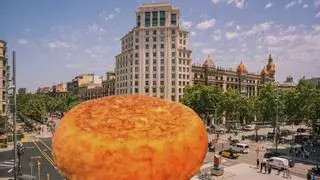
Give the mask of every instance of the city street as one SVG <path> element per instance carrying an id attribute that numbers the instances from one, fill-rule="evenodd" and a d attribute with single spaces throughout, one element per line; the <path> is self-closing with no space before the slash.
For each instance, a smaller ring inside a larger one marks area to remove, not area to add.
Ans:
<path id="1" fill-rule="evenodd" d="M 55 180 L 64 179 L 62 175 L 58 172 L 53 161 L 51 153 L 51 141 L 50 137 L 45 139 L 40 139 L 33 142 L 24 143 L 25 149 L 25 153 L 21 157 L 21 172 L 24 174 L 31 174 L 34 176 L 39 177 L 39 168 L 40 170 L 40 179 L 47 179 L 48 175 L 49 178 Z M 2 166 L 9 163 L 7 162 L 12 162 L 11 165 L 13 165 L 13 155 L 12 151 L 7 151 L 5 152 L 1 152 L 0 161 L 0 178 L 9 177 L 13 177 L 13 172 L 8 173 L 8 171 L 11 168 Z M 38 160 L 41 163 L 38 167 Z"/>

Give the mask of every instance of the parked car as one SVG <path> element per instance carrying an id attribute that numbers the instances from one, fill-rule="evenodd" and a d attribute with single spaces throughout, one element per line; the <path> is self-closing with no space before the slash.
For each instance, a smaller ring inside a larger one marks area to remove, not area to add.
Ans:
<path id="1" fill-rule="evenodd" d="M 219 155 L 232 159 L 237 159 L 238 158 L 240 154 L 232 149 L 230 148 L 231 149 L 224 150 L 219 152 Z"/>
<path id="2" fill-rule="evenodd" d="M 236 144 L 231 146 L 231 147 L 234 151 L 239 152 L 242 154 L 246 154 L 249 153 L 249 146 L 248 144 L 238 143 Z"/>
<path id="3" fill-rule="evenodd" d="M 295 163 L 293 159 L 287 156 L 282 156 L 284 155 L 278 157 L 282 158 L 287 159 L 289 163 L 289 167 L 291 167 L 291 168 L 295 166 Z"/>
<path id="4" fill-rule="evenodd" d="M 278 157 L 272 157 L 268 159 L 266 159 L 267 164 L 268 162 L 269 164 L 271 167 L 271 168 L 281 170 L 285 169 L 284 168 L 289 166 L 289 161 L 287 159 Z"/>

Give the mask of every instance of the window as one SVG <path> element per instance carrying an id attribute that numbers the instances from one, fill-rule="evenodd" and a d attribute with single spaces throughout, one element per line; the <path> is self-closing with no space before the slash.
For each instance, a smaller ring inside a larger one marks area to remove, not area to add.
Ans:
<path id="1" fill-rule="evenodd" d="M 135 78 L 138 79 L 139 77 L 139 75 L 137 74 L 135 74 Z"/>
<path id="2" fill-rule="evenodd" d="M 135 81 L 135 86 L 138 86 L 138 81 Z"/>
<path id="3" fill-rule="evenodd" d="M 179 78 L 181 78 L 181 74 L 179 74 Z"/>
<path id="4" fill-rule="evenodd" d="M 138 88 L 135 88 L 135 93 L 138 93 Z"/>
<path id="5" fill-rule="evenodd" d="M 146 74 L 145 77 L 148 78 L 149 78 L 149 74 Z"/>
<path id="6" fill-rule="evenodd" d="M 146 37 L 146 42 L 149 42 L 149 37 Z"/>
<path id="7" fill-rule="evenodd" d="M 149 44 L 146 44 L 146 49 L 149 49 Z"/>
<path id="8" fill-rule="evenodd" d="M 179 43 L 182 44 L 182 39 L 181 40 L 180 38 Z"/>
<path id="9" fill-rule="evenodd" d="M 156 78 L 156 74 L 153 74 L 153 78 Z"/>
<path id="10" fill-rule="evenodd" d="M 145 81 L 145 85 L 149 85 L 149 81 Z"/>
<path id="11" fill-rule="evenodd" d="M 172 73 L 172 78 L 175 78 L 175 73 Z"/>
<path id="12" fill-rule="evenodd" d="M 179 81 L 179 85 L 181 86 L 181 81 Z"/>
<path id="13" fill-rule="evenodd" d="M 159 70 L 164 71 L 164 66 L 161 66 L 161 69 Z"/>
<path id="14" fill-rule="evenodd" d="M 137 17 L 137 27 L 140 27 L 141 22 L 141 18 L 139 14 Z"/>
<path id="15" fill-rule="evenodd" d="M 160 93 L 164 93 L 164 88 L 162 86 L 160 89 Z"/>
<path id="16" fill-rule="evenodd" d="M 137 45 L 136 44 L 135 49 L 139 49 L 139 46 Z"/>
<path id="17" fill-rule="evenodd" d="M 153 66 L 153 71 L 156 71 L 156 66 Z"/>
<path id="18" fill-rule="evenodd" d="M 179 33 L 180 38 L 182 38 L 182 33 Z"/>
<path id="19" fill-rule="evenodd" d="M 153 93 L 156 93 L 156 88 L 153 88 Z"/>
<path id="20" fill-rule="evenodd" d="M 163 42 L 164 42 L 164 37 L 160 37 L 160 41 Z"/>
<path id="21" fill-rule="evenodd" d="M 171 96 L 171 100 L 174 101 L 175 101 L 175 96 Z"/>
<path id="22" fill-rule="evenodd" d="M 183 45 L 186 45 L 186 40 L 183 40 Z"/>
<path id="23" fill-rule="evenodd" d="M 153 64 L 156 64 L 157 60 L 155 59 L 153 59 Z"/>
<path id="24" fill-rule="evenodd" d="M 153 85 L 156 85 L 156 81 L 153 81 Z"/>
<path id="25" fill-rule="evenodd" d="M 174 52 L 172 52 L 172 57 L 175 57 L 176 53 Z"/>
<path id="26" fill-rule="evenodd" d="M 172 71 L 175 71 L 175 66 L 172 66 Z"/>
<path id="27" fill-rule="evenodd" d="M 172 49 L 175 49 L 175 44 L 172 44 Z"/>
<path id="28" fill-rule="evenodd" d="M 147 58 L 146 60 L 146 64 L 149 64 L 149 60 Z"/>
<path id="29" fill-rule="evenodd" d="M 179 93 L 181 93 L 181 88 L 179 88 Z"/>
<path id="30" fill-rule="evenodd" d="M 164 74 L 162 72 L 160 75 L 160 78 L 164 78 Z"/>
<path id="31" fill-rule="evenodd" d="M 164 85 L 164 81 L 160 81 L 160 85 Z"/>
<path id="32" fill-rule="evenodd" d="M 146 35 L 149 35 L 149 30 L 146 30 Z"/>
<path id="33" fill-rule="evenodd" d="M 157 53 L 155 52 L 153 52 L 153 57 L 156 57 L 157 55 Z"/>
<path id="34" fill-rule="evenodd" d="M 138 58 L 139 56 L 139 54 L 137 53 L 135 53 L 135 57 Z"/>
<path id="35" fill-rule="evenodd" d="M 153 35 L 157 35 L 157 31 L 155 29 L 153 32 Z"/>
<path id="36" fill-rule="evenodd" d="M 138 67 L 135 67 L 135 72 L 138 72 L 139 71 Z"/>
<path id="37" fill-rule="evenodd" d="M 164 59 L 161 59 L 161 64 L 164 64 Z"/>
<path id="38" fill-rule="evenodd" d="M 157 47 L 157 45 L 155 44 L 153 44 L 153 49 L 156 49 Z"/>
<path id="39" fill-rule="evenodd" d="M 174 60 L 176 59 L 172 59 L 172 64 L 175 64 L 176 61 Z"/>
<path id="40" fill-rule="evenodd" d="M 149 53 L 147 51 L 145 54 L 146 57 L 149 57 Z"/>
<path id="41" fill-rule="evenodd" d="M 160 48 L 163 49 L 164 48 L 164 44 L 160 44 Z"/>
<path id="42" fill-rule="evenodd" d="M 171 33 L 174 35 L 175 34 L 175 30 L 173 29 Z"/>
<path id="43" fill-rule="evenodd" d="M 189 75 L 187 73 L 187 79 L 189 79 Z"/>
<path id="44" fill-rule="evenodd" d="M 145 12 L 145 27 L 150 27 L 150 12 Z"/>
<path id="45" fill-rule="evenodd" d="M 146 67 L 146 71 L 149 71 L 149 67 L 147 65 Z"/>
<path id="46" fill-rule="evenodd" d="M 175 14 L 171 14 L 171 25 L 176 25 L 177 23 L 177 15 Z"/>
<path id="47" fill-rule="evenodd" d="M 174 42 L 175 42 L 175 36 L 172 36 L 172 37 L 171 41 Z"/>
<path id="48" fill-rule="evenodd" d="M 172 81 L 172 85 L 175 85 L 175 81 Z"/>
<path id="49" fill-rule="evenodd" d="M 175 93 L 175 88 L 172 88 L 172 93 Z"/>
<path id="50" fill-rule="evenodd" d="M 157 11 L 153 11 L 152 14 L 152 26 L 158 26 L 158 12 Z"/>
<path id="51" fill-rule="evenodd" d="M 149 93 L 149 88 L 145 88 L 145 92 L 148 93 Z"/>
<path id="52" fill-rule="evenodd" d="M 157 41 L 157 37 L 153 37 L 153 42 L 156 42 Z"/>
<path id="53" fill-rule="evenodd" d="M 160 11 L 160 26 L 165 26 L 165 13 L 167 12 L 163 11 Z"/>
<path id="54" fill-rule="evenodd" d="M 164 52 L 160 52 L 160 56 L 163 57 L 164 57 Z"/>
<path id="55" fill-rule="evenodd" d="M 185 74 L 183 74 L 183 79 L 185 79 Z"/>
<path id="56" fill-rule="evenodd" d="M 139 39 L 137 37 L 135 40 L 136 43 L 139 43 Z"/>

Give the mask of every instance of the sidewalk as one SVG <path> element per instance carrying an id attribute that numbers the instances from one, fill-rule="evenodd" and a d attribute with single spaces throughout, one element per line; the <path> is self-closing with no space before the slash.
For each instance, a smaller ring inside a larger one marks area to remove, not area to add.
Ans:
<path id="1" fill-rule="evenodd" d="M 7 148 L 0 148 L 0 152 L 12 151 L 14 146 L 13 143 L 9 143 L 11 144 L 8 143 L 8 146 Z"/>

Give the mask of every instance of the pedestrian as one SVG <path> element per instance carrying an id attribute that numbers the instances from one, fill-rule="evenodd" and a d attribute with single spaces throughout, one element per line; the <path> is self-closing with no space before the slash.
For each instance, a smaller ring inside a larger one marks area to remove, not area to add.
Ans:
<path id="1" fill-rule="evenodd" d="M 306 152 L 306 158 L 307 160 L 309 156 L 309 152 Z"/>
<path id="2" fill-rule="evenodd" d="M 265 173 L 269 172 L 268 171 L 268 169 L 269 163 L 266 163 L 264 167 L 265 167 Z"/>
<path id="3" fill-rule="evenodd" d="M 259 164 L 260 164 L 259 158 L 257 158 L 257 168 L 259 168 Z"/>
<path id="4" fill-rule="evenodd" d="M 271 171 L 272 169 L 269 163 L 268 166 L 268 174 L 271 174 Z"/>
<path id="5" fill-rule="evenodd" d="M 292 154 L 292 148 L 290 148 L 290 154 Z"/>
<path id="6" fill-rule="evenodd" d="M 264 167 L 264 163 L 263 161 L 260 165 L 260 172 L 261 174 Z"/>

